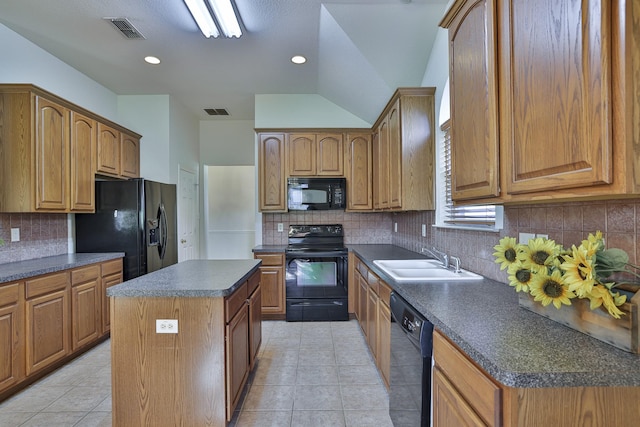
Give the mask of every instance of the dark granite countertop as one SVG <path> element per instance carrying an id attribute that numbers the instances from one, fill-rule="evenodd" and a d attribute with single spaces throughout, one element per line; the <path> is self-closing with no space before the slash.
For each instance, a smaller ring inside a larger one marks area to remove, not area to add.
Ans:
<path id="1" fill-rule="evenodd" d="M 46 257 L 8 263 L 0 264 L 0 283 L 16 281 L 45 274 L 51 273 L 115 259 L 124 257 L 125 253 L 116 252 L 114 253 L 77 253 Z"/>
<path id="2" fill-rule="evenodd" d="M 231 294 L 258 269 L 261 261 L 252 259 L 244 260 L 191 260 L 172 265 L 167 267 L 108 288 L 107 295 L 111 297 L 223 297 Z"/>
<path id="3" fill-rule="evenodd" d="M 527 388 L 547 387 L 602 386 L 640 386 L 640 356 L 621 350 L 520 307 L 516 292 L 506 284 L 487 279 L 480 281 L 461 282 L 399 283 L 388 276 L 371 261 L 378 259 L 408 259 L 425 258 L 421 255 L 392 245 L 349 245 L 350 250 L 356 253 L 369 267 L 456 344 L 495 379 L 506 386 Z"/>

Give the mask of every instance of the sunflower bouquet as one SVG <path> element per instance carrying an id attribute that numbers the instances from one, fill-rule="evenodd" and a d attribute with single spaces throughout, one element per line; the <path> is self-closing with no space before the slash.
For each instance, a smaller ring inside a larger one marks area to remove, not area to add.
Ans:
<path id="1" fill-rule="evenodd" d="M 516 239 L 508 236 L 501 239 L 498 245 L 494 246 L 496 262 L 501 264 L 500 270 L 507 269 L 509 285 L 514 287 L 517 292 L 526 292 L 531 294 L 535 300 L 545 306 L 552 304 L 558 309 L 563 305 L 571 305 L 572 298 L 589 298 L 591 310 L 603 306 L 611 316 L 618 319 L 624 314 L 618 307 L 625 303 L 627 296 L 615 290 L 616 282 L 610 279 L 613 273 L 627 272 L 636 277 L 640 277 L 635 270 L 640 268 L 629 263 L 628 255 L 622 250 L 617 248 L 605 249 L 603 234 L 599 231 L 590 235 L 577 248 L 574 244 L 569 250 L 549 239 L 541 237 L 529 240 L 528 244 L 517 244 Z"/>

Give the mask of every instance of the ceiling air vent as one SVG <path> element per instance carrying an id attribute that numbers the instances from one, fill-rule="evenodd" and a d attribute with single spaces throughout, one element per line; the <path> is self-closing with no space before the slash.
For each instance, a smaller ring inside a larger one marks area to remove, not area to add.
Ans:
<path id="1" fill-rule="evenodd" d="M 208 115 L 215 116 L 229 116 L 229 112 L 226 109 L 222 108 L 205 108 L 204 110 Z"/>
<path id="2" fill-rule="evenodd" d="M 125 37 L 129 39 L 146 39 L 133 25 L 127 18 L 103 18 L 112 23 L 113 26 Z"/>

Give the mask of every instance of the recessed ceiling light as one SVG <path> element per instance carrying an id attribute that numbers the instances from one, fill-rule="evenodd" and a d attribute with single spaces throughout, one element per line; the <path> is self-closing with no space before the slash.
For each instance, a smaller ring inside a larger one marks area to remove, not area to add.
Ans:
<path id="1" fill-rule="evenodd" d="M 160 59 L 154 56 L 146 56 L 144 59 L 147 63 L 155 65 L 160 64 Z"/>
<path id="2" fill-rule="evenodd" d="M 296 64 L 303 64 L 305 63 L 307 59 L 304 56 L 300 55 L 296 55 L 291 58 L 291 61 Z"/>

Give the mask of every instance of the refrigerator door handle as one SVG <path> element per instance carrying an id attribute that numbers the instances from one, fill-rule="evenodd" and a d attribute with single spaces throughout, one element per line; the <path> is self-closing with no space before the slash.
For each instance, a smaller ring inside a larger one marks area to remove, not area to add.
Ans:
<path id="1" fill-rule="evenodd" d="M 160 260 L 164 259 L 166 251 L 167 246 L 168 232 L 168 227 L 165 208 L 161 202 L 159 209 L 159 219 L 160 239 L 160 243 L 158 248 L 159 252 Z"/>

